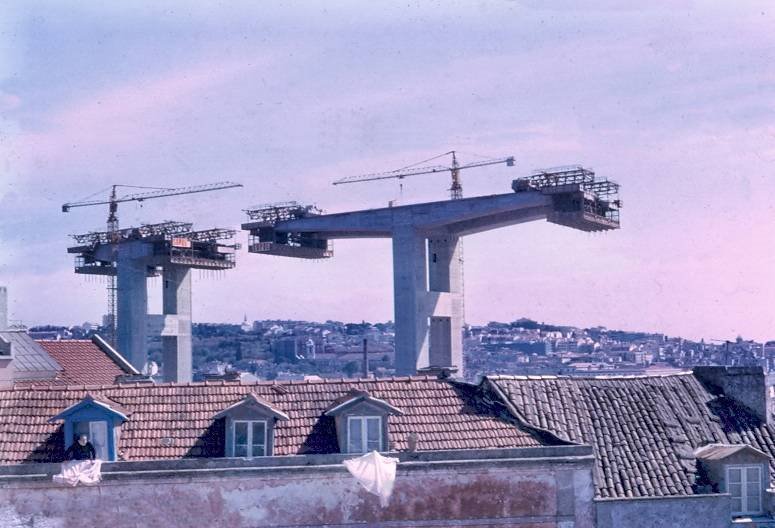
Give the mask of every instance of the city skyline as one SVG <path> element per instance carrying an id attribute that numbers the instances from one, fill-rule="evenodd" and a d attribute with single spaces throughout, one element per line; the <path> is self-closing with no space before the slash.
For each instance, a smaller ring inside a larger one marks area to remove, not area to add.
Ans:
<path id="1" fill-rule="evenodd" d="M 0 284 L 9 285 L 10 317 L 30 324 L 95 322 L 106 309 L 104 284 L 73 274 L 68 234 L 103 229 L 108 208 L 83 209 L 63 215 L 59 206 L 117 184 L 176 187 L 225 180 L 242 182 L 245 189 L 119 206 L 121 226 L 172 219 L 193 221 L 196 227 L 238 227 L 248 205 L 292 199 L 315 203 L 330 212 L 381 207 L 400 196 L 395 182 L 331 187 L 338 177 L 398 168 L 452 149 L 464 155 L 515 156 L 517 165 L 462 174 L 465 196 L 508 192 L 511 180 L 541 167 L 579 162 L 622 184 L 624 206 L 621 231 L 592 236 L 545 223 L 527 224 L 465 238 L 466 321 L 475 324 L 524 316 L 552 323 L 666 333 L 696 339 L 773 338 L 774 259 L 767 246 L 775 233 L 771 200 L 775 183 L 770 176 L 775 160 L 775 99 L 775 38 L 767 5 L 750 2 L 731 7 L 667 2 L 631 11 L 610 0 L 575 8 L 568 2 L 547 10 L 532 2 L 453 3 L 357 8 L 357 3 L 268 9 L 241 3 L 228 11 L 179 3 L 141 4 L 135 9 L 110 6 L 61 7 L 47 1 L 16 6 L 1 22 L 4 44 L 0 54 L 0 132 L 11 139 L 0 144 L 4 166 L 0 186 Z M 219 278 L 195 273 L 194 320 L 198 322 L 241 321 L 245 312 L 254 319 L 391 320 L 393 315 L 390 241 L 336 241 L 334 259 L 314 263 L 239 253 L 237 268 Z M 446 199 L 448 180 L 442 175 L 404 180 L 403 203 Z"/>

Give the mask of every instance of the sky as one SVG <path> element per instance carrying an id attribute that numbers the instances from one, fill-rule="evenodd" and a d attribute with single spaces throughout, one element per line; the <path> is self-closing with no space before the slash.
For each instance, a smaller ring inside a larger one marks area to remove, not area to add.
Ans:
<path id="1" fill-rule="evenodd" d="M 511 180 L 543 167 L 578 163 L 622 184 L 622 230 L 590 234 L 538 221 L 465 237 L 466 321 L 472 324 L 529 318 L 552 323 L 660 332 L 696 339 L 775 339 L 775 11 L 769 2 L 620 1 L 616 0 L 361 2 L 7 2 L 0 13 L 0 283 L 9 286 L 11 319 L 28 324 L 78 324 L 99 319 L 106 309 L 105 282 L 74 274 L 69 234 L 105 229 L 106 206 L 61 211 L 61 204 L 107 190 L 111 184 L 175 187 L 229 180 L 244 184 L 238 189 L 119 205 L 121 226 L 172 219 L 194 222 L 196 227 L 238 227 L 250 205 L 287 200 L 313 203 L 330 213 L 447 198 L 448 180 L 443 174 L 405 179 L 403 190 L 393 181 L 331 186 L 340 177 L 395 169 L 455 149 L 464 161 L 513 155 L 517 163 L 462 172 L 465 196 L 510 192 Z M 239 252 L 237 268 L 224 273 L 194 273 L 193 309 L 195 322 L 224 322 L 276 318 L 375 322 L 393 319 L 390 240 L 336 241 L 332 260 L 306 261 Z M 149 281 L 153 309 L 158 307 L 159 279 Z"/>

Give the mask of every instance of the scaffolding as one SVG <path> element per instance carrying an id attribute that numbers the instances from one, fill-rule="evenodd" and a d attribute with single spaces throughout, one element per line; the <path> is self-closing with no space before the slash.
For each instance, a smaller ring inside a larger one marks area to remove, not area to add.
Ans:
<path id="1" fill-rule="evenodd" d="M 548 221 L 587 231 L 599 231 L 620 228 L 620 210 L 622 203 L 618 196 L 620 184 L 607 180 L 597 180 L 594 171 L 578 165 L 571 165 L 534 171 L 530 176 L 514 180 L 511 187 L 515 192 L 536 191 L 552 196 L 553 206 L 552 212 L 548 216 Z"/>
<path id="2" fill-rule="evenodd" d="M 263 223 L 273 226 L 282 221 L 321 215 L 324 211 L 313 205 L 302 205 L 295 201 L 289 201 L 285 202 L 281 202 L 258 205 L 244 211 L 253 222 Z"/>
<path id="3" fill-rule="evenodd" d="M 249 209 L 244 210 L 251 222 L 243 224 L 242 228 L 249 231 L 249 238 L 248 251 L 254 253 L 309 259 L 329 258 L 333 256 L 333 249 L 331 241 L 314 233 L 298 232 L 291 232 L 277 229 L 278 224 L 287 221 L 321 215 L 324 211 L 313 205 L 304 205 L 294 201 L 258 205 Z"/>
<path id="4" fill-rule="evenodd" d="M 158 224 L 145 224 L 116 231 L 93 232 L 71 236 L 80 245 L 68 248 L 68 252 L 75 254 L 75 272 L 81 274 L 115 276 L 118 245 L 125 243 L 141 241 L 150 245 L 152 257 L 150 261 L 157 266 L 162 266 L 166 263 L 176 264 L 198 269 L 221 270 L 234 268 L 236 264 L 235 252 L 241 247 L 238 243 L 228 244 L 236 235 L 236 230 L 220 228 L 192 231 L 193 224 L 186 222 L 166 221 Z M 157 274 L 150 267 L 149 276 Z"/>
<path id="5" fill-rule="evenodd" d="M 119 243 L 125 241 L 143 239 L 153 237 L 170 237 L 191 232 L 193 225 L 192 223 L 169 221 L 155 224 L 142 224 L 138 227 L 134 227 L 126 228 L 115 231 L 108 231 L 92 232 L 76 235 L 69 235 L 78 243 L 84 245 L 90 245 Z"/>
<path id="6" fill-rule="evenodd" d="M 219 228 L 207 229 L 209 230 L 194 231 L 183 234 L 182 236 L 193 241 L 208 241 L 229 240 L 234 238 L 236 234 L 236 230 Z"/>

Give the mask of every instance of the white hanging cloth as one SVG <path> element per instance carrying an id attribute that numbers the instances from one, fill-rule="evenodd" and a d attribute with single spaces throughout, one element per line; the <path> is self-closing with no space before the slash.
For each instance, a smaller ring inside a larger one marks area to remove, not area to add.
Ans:
<path id="1" fill-rule="evenodd" d="M 346 460 L 343 463 L 348 470 L 367 491 L 380 497 L 380 503 L 382 507 L 386 507 L 393 490 L 395 480 L 396 466 L 399 461 L 398 458 L 384 457 L 375 450 L 360 457 L 352 459 Z"/>
<path id="2" fill-rule="evenodd" d="M 53 476 L 53 481 L 60 484 L 75 486 L 79 483 L 87 485 L 92 485 L 98 483 L 101 479 L 101 460 L 75 460 L 62 463 L 61 473 Z"/>

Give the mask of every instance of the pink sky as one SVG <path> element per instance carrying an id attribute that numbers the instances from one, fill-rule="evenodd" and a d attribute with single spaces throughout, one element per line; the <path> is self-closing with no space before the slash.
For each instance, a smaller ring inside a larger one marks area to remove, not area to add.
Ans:
<path id="1" fill-rule="evenodd" d="M 589 235 L 540 222 L 473 236 L 466 240 L 466 319 L 472 323 L 528 317 L 549 322 L 651 331 L 697 338 L 775 338 L 772 240 L 775 227 L 771 198 L 775 193 L 775 20 L 766 3 L 745 2 L 728 8 L 711 3 L 666 4 L 636 11 L 612 0 L 569 5 L 497 2 L 409 5 L 312 4 L 303 11 L 238 4 L 227 11 L 203 4 L 169 3 L 65 10 L 50 2 L 27 4 L 2 21 L 7 39 L 0 51 L 0 153 L 3 165 L 0 181 L 0 282 L 11 288 L 13 317 L 29 324 L 97 321 L 105 307 L 103 284 L 73 275 L 67 234 L 102 228 L 107 211 L 93 207 L 62 215 L 59 206 L 115 184 L 179 186 L 231 179 L 244 183 L 242 190 L 121 206 L 122 226 L 171 218 L 194 221 L 198 227 L 239 225 L 243 208 L 256 203 L 294 199 L 335 211 L 383 206 L 398 195 L 397 184 L 386 183 L 333 187 L 330 182 L 342 176 L 394 169 L 451 149 L 491 156 L 515 155 L 518 166 L 464 173 L 465 195 L 509 192 L 510 180 L 540 167 L 579 162 L 623 184 L 623 230 L 605 235 Z M 240 254 L 237 269 L 221 276 L 196 278 L 193 310 L 198 321 L 237 321 L 243 317 L 358 320 L 392 320 L 391 255 L 388 241 L 339 241 L 331 261 L 314 263 Z M 404 202 L 444 199 L 447 180 L 436 176 L 405 181 Z"/>

